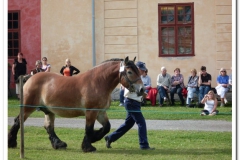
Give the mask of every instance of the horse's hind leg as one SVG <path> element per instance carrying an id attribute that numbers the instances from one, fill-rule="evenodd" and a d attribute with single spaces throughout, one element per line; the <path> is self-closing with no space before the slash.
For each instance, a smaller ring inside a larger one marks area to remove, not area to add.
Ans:
<path id="1" fill-rule="evenodd" d="M 20 126 L 20 114 L 14 119 L 14 123 L 10 130 L 8 134 L 8 148 L 16 148 L 17 146 L 17 134 L 19 130 Z M 29 108 L 25 107 L 24 110 L 24 121 L 28 118 L 31 113 L 36 109 L 34 108 Z"/>
<path id="2" fill-rule="evenodd" d="M 94 131 L 94 135 L 91 142 L 93 143 L 100 140 L 110 131 L 111 125 L 110 126 L 109 120 L 107 116 L 106 111 L 102 112 L 101 111 L 98 115 L 97 119 L 100 124 L 102 124 L 103 127 L 98 130 Z"/>
<path id="3" fill-rule="evenodd" d="M 49 112 L 47 113 L 45 113 L 45 120 L 44 127 L 49 135 L 49 139 L 51 143 L 53 148 L 56 149 L 66 149 L 67 145 L 67 144 L 59 139 L 54 130 L 54 125 L 55 115 L 53 113 Z"/>
<path id="4" fill-rule="evenodd" d="M 14 123 L 10 130 L 8 134 L 8 148 L 16 148 L 17 146 L 17 134 L 20 127 L 20 122 L 19 115 L 14 119 Z"/>

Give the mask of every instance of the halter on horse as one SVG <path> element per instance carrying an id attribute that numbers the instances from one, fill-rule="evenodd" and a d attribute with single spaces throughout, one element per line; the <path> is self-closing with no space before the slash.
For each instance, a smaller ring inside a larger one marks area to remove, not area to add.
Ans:
<path id="1" fill-rule="evenodd" d="M 128 88 L 131 92 L 135 92 L 139 95 L 144 95 L 144 87 L 140 77 L 140 73 L 134 63 L 135 59 L 130 62 L 127 56 L 125 60 L 121 59 L 114 59 L 108 60 L 86 72 L 72 77 L 66 77 L 50 72 L 40 72 L 28 79 L 23 88 L 23 93 L 24 121 L 29 117 L 31 113 L 35 111 L 35 106 L 41 106 L 39 109 L 45 113 L 45 120 L 44 127 L 49 135 L 49 139 L 54 149 L 66 148 L 67 144 L 59 139 L 54 130 L 54 126 L 55 114 L 64 117 L 72 117 L 85 116 L 86 120 L 85 129 L 85 135 L 81 147 L 84 152 L 89 152 L 96 151 L 96 148 L 92 146 L 92 143 L 100 140 L 109 132 L 111 127 L 105 110 L 110 107 L 111 101 L 111 94 L 113 90 L 118 84 L 120 82 L 124 87 Z M 15 148 L 17 145 L 17 134 L 20 127 L 20 116 L 18 115 L 15 119 L 14 125 L 13 125 L 8 134 L 8 148 Z M 94 126 L 96 119 L 103 127 L 98 130 L 94 130 Z"/>

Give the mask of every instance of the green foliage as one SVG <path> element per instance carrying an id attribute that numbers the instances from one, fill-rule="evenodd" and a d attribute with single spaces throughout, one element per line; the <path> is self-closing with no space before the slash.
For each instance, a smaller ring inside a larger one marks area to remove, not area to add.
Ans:
<path id="1" fill-rule="evenodd" d="M 57 159 L 59 160 L 92 159 L 116 160 L 129 159 L 127 160 L 135 159 L 143 160 L 176 159 L 186 160 L 191 159 L 209 159 L 213 160 L 226 159 L 232 159 L 232 137 L 231 132 L 210 132 L 188 131 L 148 131 L 148 138 L 151 147 L 155 147 L 157 149 L 150 151 L 143 151 L 139 149 L 137 130 L 131 130 L 118 140 L 110 145 L 114 148 L 110 149 L 106 149 L 104 139 L 93 144 L 97 149 L 97 151 L 93 153 L 83 153 L 80 148 L 84 134 L 84 129 L 59 128 L 55 128 L 55 130 L 60 139 L 64 141 L 68 144 L 67 150 L 54 150 L 51 146 L 47 133 L 43 127 L 25 127 L 25 133 L 24 142 L 25 150 L 25 159 L 43 160 L 50 160 Z M 18 142 L 17 148 L 13 149 L 8 149 L 8 159 L 14 160 L 16 159 L 20 159 L 20 133 L 19 131 L 17 140 Z"/>
<path id="2" fill-rule="evenodd" d="M 200 116 L 200 111 L 204 108 L 187 108 L 184 106 L 180 106 L 180 103 L 176 103 L 176 106 L 172 106 L 158 107 L 158 105 L 154 106 L 151 106 L 149 101 L 147 101 L 147 105 L 143 106 L 142 108 L 142 112 L 145 118 L 145 119 L 160 120 L 180 120 L 185 119 L 192 120 L 190 119 L 197 120 L 221 120 L 232 121 L 232 112 L 231 114 L 232 107 L 231 103 L 227 105 L 224 107 L 218 107 L 217 109 L 219 110 L 219 114 L 215 116 Z M 121 107 L 117 105 L 119 105 L 119 101 L 112 101 L 111 105 L 107 112 L 109 119 L 124 119 L 126 115 L 126 111 L 124 107 L 123 106 Z M 11 117 L 16 117 L 19 113 L 20 109 L 19 100 L 18 100 L 14 98 L 10 98 L 8 101 L 8 116 Z M 34 113 L 29 116 L 32 117 L 44 117 L 44 113 L 40 111 L 41 112 L 32 112 Z M 79 117 L 82 118 L 84 117 Z"/>

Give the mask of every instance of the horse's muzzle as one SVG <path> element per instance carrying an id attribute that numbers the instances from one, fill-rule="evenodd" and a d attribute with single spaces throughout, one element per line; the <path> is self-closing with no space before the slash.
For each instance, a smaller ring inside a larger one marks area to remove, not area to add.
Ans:
<path id="1" fill-rule="evenodd" d="M 139 87 L 139 88 L 136 92 L 138 97 L 139 96 L 143 96 L 145 91 L 145 88 L 143 87 Z"/>

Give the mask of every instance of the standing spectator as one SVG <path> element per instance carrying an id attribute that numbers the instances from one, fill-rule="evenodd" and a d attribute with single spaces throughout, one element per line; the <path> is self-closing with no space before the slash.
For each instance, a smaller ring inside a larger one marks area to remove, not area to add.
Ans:
<path id="1" fill-rule="evenodd" d="M 198 78 L 196 69 L 192 69 L 191 71 L 191 75 L 188 80 L 187 89 L 188 90 L 186 103 L 187 107 L 191 107 L 191 102 L 194 95 L 194 93 L 198 94 L 198 84 L 199 76 Z"/>
<path id="2" fill-rule="evenodd" d="M 125 90 L 124 86 L 121 85 L 120 88 L 120 102 L 119 106 L 124 106 L 124 88 Z"/>
<path id="3" fill-rule="evenodd" d="M 47 59 L 48 58 L 44 57 L 42 59 L 42 68 L 44 71 L 45 72 L 50 72 L 51 66 L 51 65 L 47 63 Z"/>
<path id="4" fill-rule="evenodd" d="M 110 134 L 106 136 L 105 135 L 106 146 L 107 148 L 111 148 L 111 143 L 116 141 L 121 137 L 133 127 L 135 123 L 138 125 L 138 133 L 140 149 L 145 150 L 152 150 L 156 148 L 150 148 L 148 141 L 147 134 L 147 129 L 145 120 L 141 111 L 141 106 L 142 96 L 139 96 L 135 93 L 137 92 L 129 92 L 129 90 L 125 88 L 124 94 L 125 100 L 125 101 L 124 105 L 127 112 L 127 115 L 125 121 L 117 130 Z M 139 70 L 140 74 L 143 74 L 143 70 L 146 70 L 146 68 L 143 62 L 136 63 Z"/>
<path id="5" fill-rule="evenodd" d="M 218 114 L 218 112 L 220 111 L 216 110 L 217 106 L 217 100 L 213 91 L 211 89 L 204 97 L 201 101 L 201 103 L 205 104 L 204 109 L 202 110 L 200 115 L 202 116 L 207 115 L 214 115 Z"/>
<path id="6" fill-rule="evenodd" d="M 31 75 L 33 75 L 39 72 L 44 72 L 44 70 L 42 68 L 42 62 L 39 60 L 37 60 L 35 64 L 36 68 L 32 70 L 31 71 Z"/>
<path id="7" fill-rule="evenodd" d="M 226 69 L 222 68 L 221 67 L 220 71 L 219 75 L 220 74 L 217 78 L 217 86 L 215 87 L 218 95 L 220 96 L 221 100 L 221 107 L 222 107 L 227 103 L 226 94 L 228 92 L 229 88 L 228 89 L 229 80 L 229 76 L 227 74 Z"/>
<path id="8" fill-rule="evenodd" d="M 170 93 L 172 104 L 173 105 L 175 105 L 174 94 L 177 93 L 179 97 L 181 102 L 181 106 L 184 106 L 184 99 L 182 94 L 182 90 L 185 86 L 184 85 L 184 78 L 182 74 L 180 74 L 180 70 L 181 69 L 177 68 L 174 70 L 174 74 L 176 74 L 172 76 L 171 81 L 171 88 Z"/>
<path id="9" fill-rule="evenodd" d="M 66 59 L 65 64 L 66 65 L 62 67 L 60 71 L 61 74 L 65 76 L 72 76 L 72 75 L 80 73 L 80 71 L 75 67 L 71 65 L 71 63 L 70 59 Z"/>
<path id="10" fill-rule="evenodd" d="M 200 103 L 203 98 L 204 96 L 205 95 L 210 91 L 211 87 L 211 79 L 212 79 L 210 74 L 208 72 L 207 74 L 206 68 L 207 67 L 203 66 L 202 65 L 201 70 L 199 73 L 199 82 L 198 82 L 200 86 L 199 87 L 199 101 Z M 202 105 L 203 104 L 199 103 L 199 107 L 202 107 Z"/>
<path id="11" fill-rule="evenodd" d="M 159 95 L 159 106 L 162 107 L 163 103 L 163 101 L 167 101 L 168 100 L 167 97 L 168 97 L 167 94 L 168 94 L 171 83 L 171 78 L 170 74 L 168 74 L 166 69 L 165 67 L 161 67 L 161 75 L 160 73 L 157 77 L 157 88 Z"/>
<path id="12" fill-rule="evenodd" d="M 26 75 L 27 71 L 27 66 L 26 68 L 27 62 L 25 58 L 23 58 L 23 53 L 19 52 L 17 57 L 14 61 L 14 62 L 12 66 L 12 71 L 14 78 L 14 79 L 16 86 L 16 94 L 18 99 L 20 99 L 19 92 L 19 79 L 18 79 L 20 75 Z"/>

